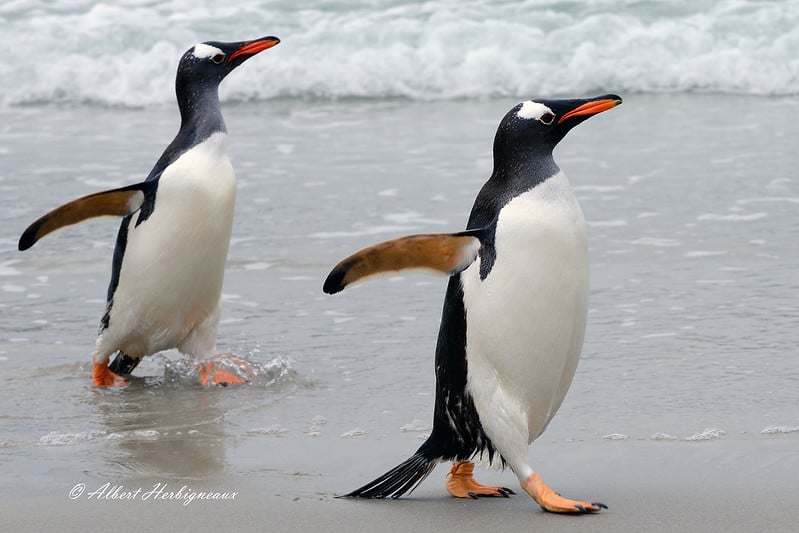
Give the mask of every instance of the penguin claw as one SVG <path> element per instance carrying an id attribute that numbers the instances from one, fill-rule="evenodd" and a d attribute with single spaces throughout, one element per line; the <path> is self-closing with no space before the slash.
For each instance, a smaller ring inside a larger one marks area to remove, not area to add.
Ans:
<path id="1" fill-rule="evenodd" d="M 556 513 L 575 513 L 586 514 L 598 512 L 602 509 L 607 509 L 606 505 L 602 504 L 576 501 L 565 498 L 559 495 L 544 483 L 539 474 L 534 473 L 524 482 L 523 487 L 539 506 L 546 511 Z"/>
<path id="2" fill-rule="evenodd" d="M 128 382 L 122 377 L 112 372 L 108 367 L 107 363 L 94 363 L 92 371 L 93 382 L 93 386 L 98 387 L 123 387 L 128 385 Z"/>
<path id="3" fill-rule="evenodd" d="M 196 367 L 200 384 L 205 387 L 214 385 L 222 387 L 226 387 L 232 384 L 240 384 L 245 383 L 254 376 L 253 366 L 243 360 L 237 358 L 223 359 L 219 354 L 210 359 L 199 363 Z"/>
<path id="4" fill-rule="evenodd" d="M 489 486 L 478 483 L 472 476 L 474 465 L 468 461 L 454 462 L 446 479 L 446 489 L 453 497 L 477 499 L 480 497 L 503 497 L 507 498 L 509 494 L 515 494 L 511 490 L 501 486 Z"/>

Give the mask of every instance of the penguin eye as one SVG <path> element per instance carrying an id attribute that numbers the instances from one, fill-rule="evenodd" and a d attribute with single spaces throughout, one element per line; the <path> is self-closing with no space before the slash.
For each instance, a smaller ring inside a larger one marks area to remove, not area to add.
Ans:
<path id="1" fill-rule="evenodd" d="M 224 53 L 219 53 L 211 57 L 211 61 L 215 64 L 220 64 L 225 60 L 226 56 Z"/>
<path id="2" fill-rule="evenodd" d="M 539 118 L 539 121 L 546 125 L 551 125 L 555 119 L 555 115 L 551 113 L 548 112 L 544 114 Z"/>

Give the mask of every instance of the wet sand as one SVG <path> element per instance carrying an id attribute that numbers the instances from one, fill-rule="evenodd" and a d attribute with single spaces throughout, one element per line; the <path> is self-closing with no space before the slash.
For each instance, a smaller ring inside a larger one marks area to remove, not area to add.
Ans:
<path id="1" fill-rule="evenodd" d="M 69 485 L 51 486 L 45 498 L 32 494 L 5 494 L 0 521 L 10 531 L 48 530 L 57 525 L 60 530 L 89 530 L 101 528 L 122 532 L 156 528 L 160 530 L 221 529 L 248 531 L 386 531 L 409 532 L 557 530 L 565 532 L 604 531 L 795 531 L 797 526 L 794 510 L 798 486 L 795 474 L 799 466 L 795 439 L 777 437 L 758 441 L 737 440 L 709 443 L 629 442 L 576 443 L 536 445 L 532 448 L 545 477 L 555 489 L 570 497 L 600 499 L 611 508 L 593 516 L 560 516 L 543 512 L 523 493 L 504 499 L 457 500 L 448 496 L 442 487 L 446 468 L 442 464 L 411 496 L 399 500 L 375 501 L 335 499 L 339 489 L 351 489 L 367 479 L 397 446 L 375 446 L 364 440 L 353 445 L 293 447 L 288 439 L 281 439 L 281 461 L 291 464 L 298 470 L 246 478 L 234 477 L 212 482 L 155 478 L 124 481 L 124 486 L 152 491 L 155 484 L 165 482 L 175 492 L 185 483 L 192 491 L 238 492 L 232 501 L 194 501 L 184 506 L 180 500 L 154 501 L 155 496 L 127 501 L 68 499 Z M 510 472 L 499 473 L 477 469 L 480 481 L 503 483 L 515 489 L 519 488 Z M 87 481 L 87 491 L 95 490 L 111 479 Z M 363 460 L 352 464 L 352 457 L 359 457 Z"/>

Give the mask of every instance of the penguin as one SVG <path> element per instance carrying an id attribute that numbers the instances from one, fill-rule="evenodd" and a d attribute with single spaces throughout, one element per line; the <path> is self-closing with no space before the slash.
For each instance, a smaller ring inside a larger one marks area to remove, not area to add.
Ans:
<path id="1" fill-rule="evenodd" d="M 572 381 L 581 352 L 586 325 L 589 280 L 586 226 L 582 211 L 566 177 L 553 159 L 553 149 L 576 124 L 622 103 L 620 97 L 610 94 L 589 99 L 529 100 L 516 105 L 501 120 L 493 144 L 493 172 L 476 197 L 465 231 L 451 234 L 412 235 L 388 241 L 360 250 L 333 267 L 322 288 L 331 295 L 370 275 L 410 268 L 424 268 L 449 274 L 435 356 L 436 390 L 432 433 L 411 457 L 380 477 L 344 496 L 364 498 L 397 498 L 414 490 L 440 462 L 453 461 L 445 487 L 455 497 L 508 496 L 515 493 L 507 487 L 482 485 L 473 478 L 474 460 L 511 467 L 522 487 L 543 510 L 559 513 L 593 513 L 607 507 L 601 503 L 568 499 L 554 492 L 531 467 L 527 448 L 543 432 L 559 408 Z"/>
<path id="2" fill-rule="evenodd" d="M 40 217 L 22 233 L 18 246 L 20 251 L 27 250 L 44 236 L 60 228 L 99 216 L 122 216 L 114 252 L 105 312 L 102 317 L 93 357 L 93 386 L 120 386 L 144 356 L 172 348 L 199 359 L 209 356 L 214 348 L 219 319 L 221 290 L 232 227 L 236 189 L 235 175 L 227 153 L 227 130 L 222 116 L 218 94 L 219 83 L 233 70 L 251 57 L 278 44 L 279 38 L 268 36 L 245 42 L 206 42 L 193 45 L 179 60 L 175 85 L 181 120 L 179 131 L 143 182 L 92 194 L 67 203 Z M 217 361 L 210 361 L 210 368 L 198 367 L 201 382 L 219 384 L 245 381 L 241 377 L 222 369 Z M 116 353 L 116 360 L 109 366 L 109 358 Z"/>

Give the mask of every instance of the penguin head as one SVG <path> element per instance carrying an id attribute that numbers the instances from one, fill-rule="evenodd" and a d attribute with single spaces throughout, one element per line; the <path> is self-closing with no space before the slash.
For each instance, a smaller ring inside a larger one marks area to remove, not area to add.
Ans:
<path id="1" fill-rule="evenodd" d="M 570 129 L 594 115 L 614 107 L 622 102 L 621 98 L 613 93 L 597 97 L 585 99 L 539 100 L 528 100 L 517 105 L 508 112 L 500 123 L 494 142 L 495 159 L 499 156 L 512 159 L 526 154 L 539 153 L 550 153 Z"/>
<path id="2" fill-rule="evenodd" d="M 185 52 L 181 58 L 178 67 L 176 85 L 184 88 L 195 87 L 206 88 L 215 87 L 231 72 L 249 58 L 260 52 L 276 45 L 281 41 L 272 35 L 254 40 L 239 42 L 206 42 L 197 44 Z"/>

